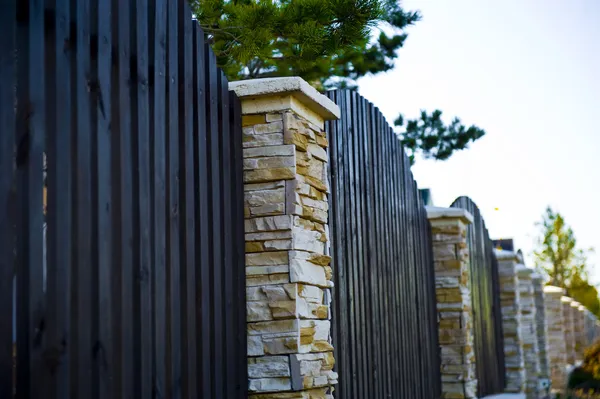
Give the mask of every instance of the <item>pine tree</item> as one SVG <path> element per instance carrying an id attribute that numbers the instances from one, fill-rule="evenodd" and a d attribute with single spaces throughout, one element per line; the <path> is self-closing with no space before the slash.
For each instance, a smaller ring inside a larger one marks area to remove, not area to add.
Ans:
<path id="1" fill-rule="evenodd" d="M 356 89 L 356 80 L 362 77 L 391 70 L 407 38 L 407 28 L 421 19 L 419 11 L 406 11 L 397 0 L 188 0 L 196 17 L 216 55 L 218 64 L 230 80 L 252 79 L 281 76 L 300 76 L 318 89 L 345 88 Z M 482 137 L 486 133 L 474 125 L 466 129 L 457 118 L 447 127 L 441 120 L 441 111 L 437 110 L 430 115 L 423 111 L 420 119 L 408 121 L 404 130 L 399 133 L 413 163 L 416 152 L 420 152 L 426 158 L 441 160 L 448 159 L 455 151 L 467 148 L 468 144 Z M 403 128 L 404 119 L 401 114 L 395 123 Z"/>
<path id="2" fill-rule="evenodd" d="M 442 119 L 442 111 L 436 110 L 430 114 L 422 109 L 420 118 L 406 121 L 406 125 L 404 117 L 401 113 L 395 121 L 396 126 L 404 128 L 404 130 L 399 132 L 401 141 L 409 156 L 411 163 L 414 163 L 415 156 L 418 152 L 426 159 L 446 160 L 455 152 L 461 150 L 466 149 L 470 143 L 477 140 L 485 135 L 485 131 L 474 125 L 467 128 L 461 122 L 460 118 L 455 118 L 449 125 L 445 125 Z"/>
<path id="3" fill-rule="evenodd" d="M 403 10 L 398 2 L 394 0 L 190 0 L 191 6 L 200 25 L 205 32 L 218 58 L 218 63 L 230 80 L 248 79 L 277 76 L 299 76 L 321 89 L 333 87 L 354 87 L 357 79 L 370 73 L 374 74 L 392 69 L 397 55 L 397 50 L 402 47 L 407 37 L 406 28 L 420 19 L 419 12 Z"/>

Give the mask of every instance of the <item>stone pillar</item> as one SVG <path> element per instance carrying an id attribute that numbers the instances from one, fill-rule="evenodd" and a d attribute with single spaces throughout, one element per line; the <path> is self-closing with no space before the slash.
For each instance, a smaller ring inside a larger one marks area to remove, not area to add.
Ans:
<path id="1" fill-rule="evenodd" d="M 506 371 L 506 392 L 513 393 L 520 393 L 525 391 L 525 382 L 526 377 L 523 353 L 523 345 L 520 325 L 521 321 L 520 295 L 519 291 L 517 273 L 517 255 L 515 252 L 503 250 L 494 250 L 498 261 L 498 267 L 500 279 L 500 295 L 504 337 L 504 348 Z"/>
<path id="2" fill-rule="evenodd" d="M 577 309 L 578 331 L 577 340 L 578 348 L 577 352 L 578 360 L 583 361 L 584 356 L 584 352 L 587 347 L 586 328 L 585 329 L 586 321 L 586 314 L 587 308 L 580 304 Z"/>
<path id="3" fill-rule="evenodd" d="M 545 310 L 548 328 L 548 353 L 552 391 L 556 393 L 563 393 L 566 386 L 567 380 L 566 370 L 567 360 L 565 337 L 565 328 L 563 314 L 563 306 L 561 300 L 565 293 L 563 288 L 551 286 L 544 287 L 545 301 Z"/>
<path id="4" fill-rule="evenodd" d="M 536 311 L 534 289 L 532 279 L 533 271 L 520 263 L 517 268 L 520 299 L 519 300 L 521 312 L 521 329 L 526 376 L 526 387 L 525 392 L 528 399 L 538 399 L 538 394 L 540 368 L 538 354 L 538 343 L 536 319 Z"/>
<path id="5" fill-rule="evenodd" d="M 230 87 L 242 101 L 246 248 L 246 269 L 249 395 L 250 399 L 291 398 L 329 399 L 338 375 L 333 371 L 334 359 L 330 328 L 331 269 L 329 257 L 327 143 L 324 121 L 339 118 L 339 107 L 300 78 L 275 78 L 232 82 Z"/>
<path id="6" fill-rule="evenodd" d="M 545 296 L 542 276 L 537 273 L 532 273 L 532 281 L 534 290 L 536 314 L 536 326 L 538 350 L 538 358 L 540 370 L 539 378 L 546 381 L 550 378 L 548 350 L 548 326 L 545 308 Z"/>
<path id="7" fill-rule="evenodd" d="M 573 301 L 571 298 L 564 296 L 561 299 L 563 307 L 563 314 L 565 330 L 565 342 L 567 359 L 567 363 L 571 365 L 575 365 L 575 354 L 574 329 L 574 325 L 572 313 L 571 309 L 571 304 Z"/>
<path id="8" fill-rule="evenodd" d="M 582 360 L 582 323 L 581 314 L 579 309 L 581 305 L 578 301 L 573 300 L 570 305 L 571 305 L 571 312 L 573 323 L 573 332 L 574 354 L 575 364 Z"/>
<path id="9" fill-rule="evenodd" d="M 469 254 L 466 239 L 467 226 L 473 222 L 473 216 L 465 210 L 457 208 L 426 207 L 431 226 L 435 269 L 436 291 L 439 326 L 439 336 L 441 353 L 442 399 L 461 399 L 476 398 L 477 386 L 475 356 L 473 348 L 472 302 L 471 297 L 469 269 Z"/>

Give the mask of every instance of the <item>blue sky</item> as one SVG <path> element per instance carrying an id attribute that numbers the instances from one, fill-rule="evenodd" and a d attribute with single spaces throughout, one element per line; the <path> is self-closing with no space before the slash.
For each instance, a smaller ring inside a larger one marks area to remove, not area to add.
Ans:
<path id="1" fill-rule="evenodd" d="M 600 251 L 600 112 L 600 0 L 504 0 L 404 0 L 404 8 L 421 10 L 424 19 L 409 29 L 409 36 L 393 71 L 359 80 L 361 94 L 378 106 L 391 123 L 400 111 L 409 117 L 416 117 L 421 109 L 441 109 L 448 122 L 454 116 L 460 117 L 465 124 L 475 124 L 485 129 L 488 134 L 468 150 L 455 154 L 448 162 L 418 160 L 413 171 L 420 188 L 431 188 L 436 206 L 448 206 L 459 195 L 468 195 L 479 205 L 493 238 L 514 238 L 518 247 L 529 253 L 533 250 L 538 230 L 534 225 L 548 204 L 561 212 L 572 227 L 582 248 L 594 246 Z M 593 283 L 600 283 L 600 255 L 591 258 L 591 275 Z"/>

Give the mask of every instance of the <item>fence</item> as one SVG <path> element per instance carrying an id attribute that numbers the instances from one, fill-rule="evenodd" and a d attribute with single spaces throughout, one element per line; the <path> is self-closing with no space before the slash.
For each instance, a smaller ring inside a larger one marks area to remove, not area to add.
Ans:
<path id="1" fill-rule="evenodd" d="M 498 270 L 498 263 L 493 252 L 493 246 L 479 209 L 469 197 L 459 197 L 451 206 L 469 211 L 474 216 L 474 223 L 469 226 L 467 232 L 467 241 L 470 253 L 470 279 L 473 314 L 473 324 L 478 386 L 478 397 L 503 392 L 505 385 L 505 368 L 501 310 L 500 301 L 500 286 Z"/>
<path id="2" fill-rule="evenodd" d="M 435 286 L 429 223 L 406 156 L 396 135 L 375 107 L 354 91 L 333 91 L 327 95 L 340 106 L 342 119 L 327 126 L 330 143 L 331 181 L 331 217 L 333 265 L 335 285 L 332 316 L 336 365 L 340 376 L 335 395 L 339 398 L 400 398 L 429 399 L 440 397 L 440 374 L 435 297 Z"/>
<path id="3" fill-rule="evenodd" d="M 210 398 L 246 398 L 245 278 L 243 258 L 243 206 L 241 115 L 239 100 L 229 92 L 227 83 L 184 1 L 152 0 L 7 0 L 0 7 L 3 34 L 0 40 L 0 119 L 3 131 L 0 135 L 0 398 L 10 398 L 14 390 L 19 398 Z M 13 379 L 13 309 L 16 309 L 16 383 Z M 16 303 L 11 283 L 16 272 Z"/>

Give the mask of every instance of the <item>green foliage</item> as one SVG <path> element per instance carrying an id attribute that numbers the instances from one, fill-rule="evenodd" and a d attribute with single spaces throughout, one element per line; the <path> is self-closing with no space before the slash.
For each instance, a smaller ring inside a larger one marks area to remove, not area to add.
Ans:
<path id="1" fill-rule="evenodd" d="M 192 10 L 211 43 L 219 65 L 231 80 L 247 79 L 276 76 L 299 76 L 321 89 L 331 87 L 355 87 L 355 80 L 370 73 L 376 73 L 392 69 L 397 50 L 403 46 L 407 36 L 405 28 L 420 20 L 420 13 L 403 10 L 398 2 L 391 0 L 189 0 Z"/>
<path id="2" fill-rule="evenodd" d="M 445 125 L 442 119 L 442 111 L 436 109 L 431 115 L 422 109 L 420 118 L 412 120 L 405 121 L 403 115 L 399 115 L 395 122 L 395 126 L 404 127 L 404 131 L 400 132 L 400 139 L 409 156 L 412 164 L 416 153 L 421 153 L 425 159 L 447 160 L 455 151 L 466 149 L 470 143 L 479 139 L 485 135 L 485 131 L 475 126 L 465 127 L 461 122 L 459 118 L 455 118 L 449 125 Z"/>
<path id="3" fill-rule="evenodd" d="M 542 221 L 536 224 L 540 227 L 540 237 L 538 241 L 538 248 L 534 253 L 536 268 L 548 276 L 550 284 L 566 289 L 568 295 L 583 305 L 595 315 L 600 316 L 600 302 L 597 289 L 589 283 L 587 274 L 588 264 L 587 252 L 592 252 L 592 248 L 585 251 L 577 248 L 577 242 L 573 230 L 566 222 L 562 215 L 548 207 L 543 216 Z"/>

